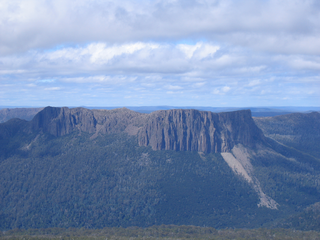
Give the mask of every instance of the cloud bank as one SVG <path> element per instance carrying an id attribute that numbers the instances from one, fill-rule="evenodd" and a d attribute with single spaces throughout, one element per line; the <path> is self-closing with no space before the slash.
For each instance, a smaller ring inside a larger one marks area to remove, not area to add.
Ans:
<path id="1" fill-rule="evenodd" d="M 259 0 L 210 0 L 168 0 L 110 1 L 88 0 L 70 1 L 54 0 L 0 0 L 0 105 L 73 105 L 101 106 L 140 105 L 200 105 L 207 106 L 308 105 L 319 106 L 320 102 L 317 94 L 320 90 L 320 5 L 319 1 Z"/>

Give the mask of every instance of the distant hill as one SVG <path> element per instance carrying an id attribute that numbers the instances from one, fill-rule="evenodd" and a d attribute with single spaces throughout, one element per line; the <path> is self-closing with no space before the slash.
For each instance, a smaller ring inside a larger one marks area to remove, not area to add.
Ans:
<path id="1" fill-rule="evenodd" d="M 320 162 L 316 151 L 317 139 L 309 136 L 318 136 L 316 129 L 320 121 L 319 113 L 297 114 L 261 119 L 251 117 L 251 110 L 217 113 L 188 109 L 159 110 L 148 114 L 136 112 L 125 108 L 109 110 L 47 107 L 40 111 L 29 121 L 15 118 L 0 124 L 0 229 L 64 227 L 91 228 L 140 226 L 145 227 L 164 224 L 208 226 L 219 228 L 244 228 L 273 227 L 276 223 L 288 227 L 295 225 L 286 224 L 298 214 L 305 214 L 305 209 L 320 201 Z M 295 141 L 282 141 L 272 136 L 285 136 L 291 133 L 290 139 L 296 139 L 301 135 L 305 145 L 310 145 L 309 152 L 295 145 Z M 312 229 L 319 230 L 316 223 Z"/>
<path id="2" fill-rule="evenodd" d="M 272 117 L 254 118 L 254 120 L 257 125 L 263 132 L 266 136 L 275 140 L 280 143 L 290 147 L 294 148 L 312 155 L 320 159 L 320 117 L 320 112 L 312 112 L 307 114 L 301 113 L 295 113 L 284 115 Z"/>

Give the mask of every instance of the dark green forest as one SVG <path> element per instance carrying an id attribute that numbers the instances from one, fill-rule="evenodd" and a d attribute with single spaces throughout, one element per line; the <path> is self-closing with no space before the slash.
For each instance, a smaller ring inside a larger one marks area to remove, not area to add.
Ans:
<path id="1" fill-rule="evenodd" d="M 0 125 L 0 230 L 5 231 L 12 229 L 53 229 L 57 228 L 68 229 L 73 228 L 80 229 L 129 228 L 133 226 L 147 228 L 157 225 L 190 225 L 217 229 L 236 228 L 250 229 L 255 228 L 276 228 L 280 227 L 301 230 L 320 230 L 319 221 L 320 177 L 320 161 L 317 157 L 316 140 L 310 145 L 311 153 L 304 152 L 294 146 L 270 137 L 263 140 L 263 145 L 250 149 L 250 160 L 253 167 L 252 175 L 265 194 L 275 200 L 278 204 L 277 210 L 258 206 L 260 200 L 257 192 L 252 185 L 239 174 L 235 174 L 219 153 L 206 153 L 167 150 L 155 151 L 150 147 L 138 146 L 137 137 L 129 135 L 125 132 L 95 135 L 79 131 L 57 137 L 41 131 L 32 131 L 27 127 L 28 121 L 13 119 Z M 260 122 L 265 125 L 264 130 L 273 135 L 269 122 Z M 286 131 L 292 131 L 290 127 L 276 134 L 288 135 Z M 304 131 L 295 132 L 300 136 Z M 15 230 L 14 235 L 20 231 Z"/>
<path id="2" fill-rule="evenodd" d="M 24 144 L 29 140 L 25 138 L 25 143 L 18 137 L 19 146 L 15 146 L 19 151 L 14 150 L 10 153 L 11 146 L 1 148 L 8 157 L 1 160 L 1 205 L 3 206 L 0 219 L 2 229 L 45 227 L 79 227 L 100 228 L 106 226 L 149 226 L 160 223 L 192 224 L 203 226 L 227 227 L 231 225 L 242 226 L 260 226 L 265 221 L 265 217 L 259 220 L 255 216 L 257 211 L 269 211 L 257 207 L 258 200 L 256 194 L 247 183 L 232 173 L 230 169 L 219 154 L 209 154 L 202 157 L 196 152 L 154 151 L 147 147 L 141 147 L 137 146 L 135 137 L 129 137 L 125 134 L 115 135 L 104 135 L 92 140 L 87 133 L 75 133 L 58 138 L 48 135 L 40 135 L 26 151 Z"/>
<path id="3" fill-rule="evenodd" d="M 0 224 L 2 229 L 25 228 L 70 227 L 81 228 L 124 227 L 135 226 L 146 227 L 159 224 L 168 224 L 209 226 L 217 228 L 236 227 L 254 228 L 264 226 L 271 226 L 274 221 L 295 213 L 305 207 L 318 201 L 320 189 L 313 176 L 319 171 L 319 167 L 312 169 L 295 162 L 290 165 L 281 158 L 272 161 L 257 157 L 255 164 L 257 176 L 263 185 L 263 189 L 281 205 L 278 211 L 265 208 L 257 208 L 258 196 L 248 183 L 232 172 L 219 153 L 206 155 L 195 152 L 155 151 L 148 147 L 138 147 L 135 137 L 130 137 L 126 134 L 103 135 L 91 140 L 89 134 L 75 132 L 62 137 L 43 134 L 22 136 L 16 135 L 16 141 L 11 141 L 9 146 L 2 145 L 1 164 L 1 213 Z"/>
<path id="4" fill-rule="evenodd" d="M 254 118 L 254 120 L 257 125 L 263 132 L 267 136 L 277 141 L 282 144 L 313 156 L 320 159 L 320 112 L 313 112 L 308 114 L 298 113 L 294 113 L 280 116 L 259 118 Z"/>

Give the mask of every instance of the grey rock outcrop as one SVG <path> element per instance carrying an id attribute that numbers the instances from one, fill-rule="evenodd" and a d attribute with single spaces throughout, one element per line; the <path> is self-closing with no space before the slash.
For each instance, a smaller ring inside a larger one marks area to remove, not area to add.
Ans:
<path id="1" fill-rule="evenodd" d="M 42 131 L 57 136 L 62 136 L 77 130 L 90 133 L 100 133 L 104 134 L 111 133 L 117 133 L 125 131 L 128 127 L 135 128 L 141 125 L 141 121 L 144 117 L 145 114 L 141 114 L 127 109 L 126 108 L 110 110 L 91 110 L 83 108 L 76 108 L 70 109 L 66 107 L 61 108 L 51 107 L 47 107 L 37 114 L 31 122 L 31 127 L 32 131 Z"/>
<path id="2" fill-rule="evenodd" d="M 126 132 L 132 135 L 137 135 L 138 143 L 141 146 L 150 146 L 155 150 L 197 151 L 202 152 L 229 152 L 236 145 L 240 143 L 245 146 L 253 147 L 259 142 L 263 141 L 264 137 L 261 130 L 256 126 L 251 116 L 250 110 L 221 113 L 193 110 L 173 110 L 157 111 L 150 114 L 143 114 L 132 111 L 125 108 L 112 110 L 90 110 L 82 108 L 76 108 L 72 109 L 47 107 L 36 115 L 31 122 L 31 127 L 33 131 L 42 131 L 57 136 L 62 136 L 70 133 L 76 130 L 91 133 L 95 136 L 99 134 L 108 134 L 113 133 Z"/>
<path id="3" fill-rule="evenodd" d="M 150 146 L 155 150 L 197 151 L 204 152 L 229 152 L 236 144 L 240 143 L 245 146 L 254 147 L 259 142 L 263 141 L 264 137 L 260 129 L 255 124 L 251 116 L 250 110 L 221 113 L 216 113 L 193 110 L 169 110 L 165 111 L 159 111 L 151 113 L 147 122 L 140 131 L 138 137 L 139 146 Z"/>

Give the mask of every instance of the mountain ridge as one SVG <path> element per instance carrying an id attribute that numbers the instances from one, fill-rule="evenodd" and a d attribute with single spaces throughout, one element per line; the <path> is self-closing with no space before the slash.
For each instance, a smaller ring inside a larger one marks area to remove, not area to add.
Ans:
<path id="1" fill-rule="evenodd" d="M 149 113 L 160 110 L 181 109 L 195 109 L 200 111 L 221 112 L 239 111 L 240 110 L 250 109 L 253 117 L 271 117 L 279 115 L 283 115 L 292 113 L 296 112 L 300 112 L 305 113 L 313 111 L 320 111 L 320 107 L 249 107 L 245 108 L 233 107 L 200 107 L 202 106 L 194 107 L 189 107 L 183 106 L 179 107 L 173 106 L 154 106 L 136 107 L 132 107 L 128 106 L 127 108 L 133 111 L 143 113 Z M 40 107 L 36 108 L 32 107 L 16 107 L 0 106 L 0 124 L 12 118 L 18 118 L 30 121 L 35 115 L 45 107 Z M 84 108 L 94 110 L 109 110 L 116 109 L 122 107 L 81 107 Z M 71 108 L 78 108 L 76 107 L 68 107 Z"/>
<path id="2" fill-rule="evenodd" d="M 43 131 L 51 134 L 55 136 L 63 136 L 76 130 L 85 132 L 96 135 L 100 133 L 105 134 L 125 132 L 138 136 L 138 144 L 141 146 L 151 146 L 153 150 L 197 151 L 206 153 L 213 152 L 230 152 L 233 147 L 238 144 L 242 144 L 249 147 L 255 147 L 256 144 L 264 141 L 264 137 L 261 130 L 256 126 L 251 116 L 250 110 L 244 110 L 232 112 L 220 113 L 216 113 L 194 110 L 177 109 L 156 111 L 150 114 L 144 114 L 135 112 L 125 108 L 110 110 L 90 110 L 83 108 L 78 108 L 70 109 L 65 107 L 61 108 L 47 107 L 35 115 L 31 122 L 31 131 Z"/>
<path id="3" fill-rule="evenodd" d="M 260 129 L 258 129 L 252 119 L 250 110 L 246 110 L 223 113 L 216 113 L 194 110 L 162 110 L 151 113 L 147 122 L 140 131 L 138 140 L 140 146 L 151 146 L 153 150 L 167 150 L 208 152 L 229 152 L 236 144 L 242 144 L 253 148 L 257 143 L 262 142 L 264 137 Z"/>
<path id="4" fill-rule="evenodd" d="M 125 108 L 110 110 L 91 110 L 80 108 L 73 109 L 47 107 L 40 112 L 30 121 L 12 119 L 0 125 L 0 181 L 3 185 L 0 189 L 0 229 L 40 227 L 78 227 L 99 228 L 107 226 L 148 226 L 161 224 L 206 225 L 218 228 L 233 227 L 273 227 L 284 219 L 284 226 L 294 226 L 287 222 L 304 209 L 320 200 L 320 162 L 314 157 L 294 148 L 299 142 L 290 141 L 290 146 L 272 139 L 273 135 L 286 136 L 291 129 L 290 124 L 297 125 L 299 130 L 290 133 L 293 139 L 305 139 L 297 136 L 320 122 L 318 114 L 305 115 L 301 118 L 297 117 L 272 118 L 259 122 L 251 116 L 250 111 L 242 111 L 227 113 L 214 113 L 195 110 L 174 110 L 160 111 L 149 114 L 138 113 Z M 317 149 L 317 137 L 313 137 L 303 144 Z M 277 126 L 290 126 L 279 130 L 269 127 L 275 121 Z M 256 126 L 256 121 L 263 130 Z"/>

